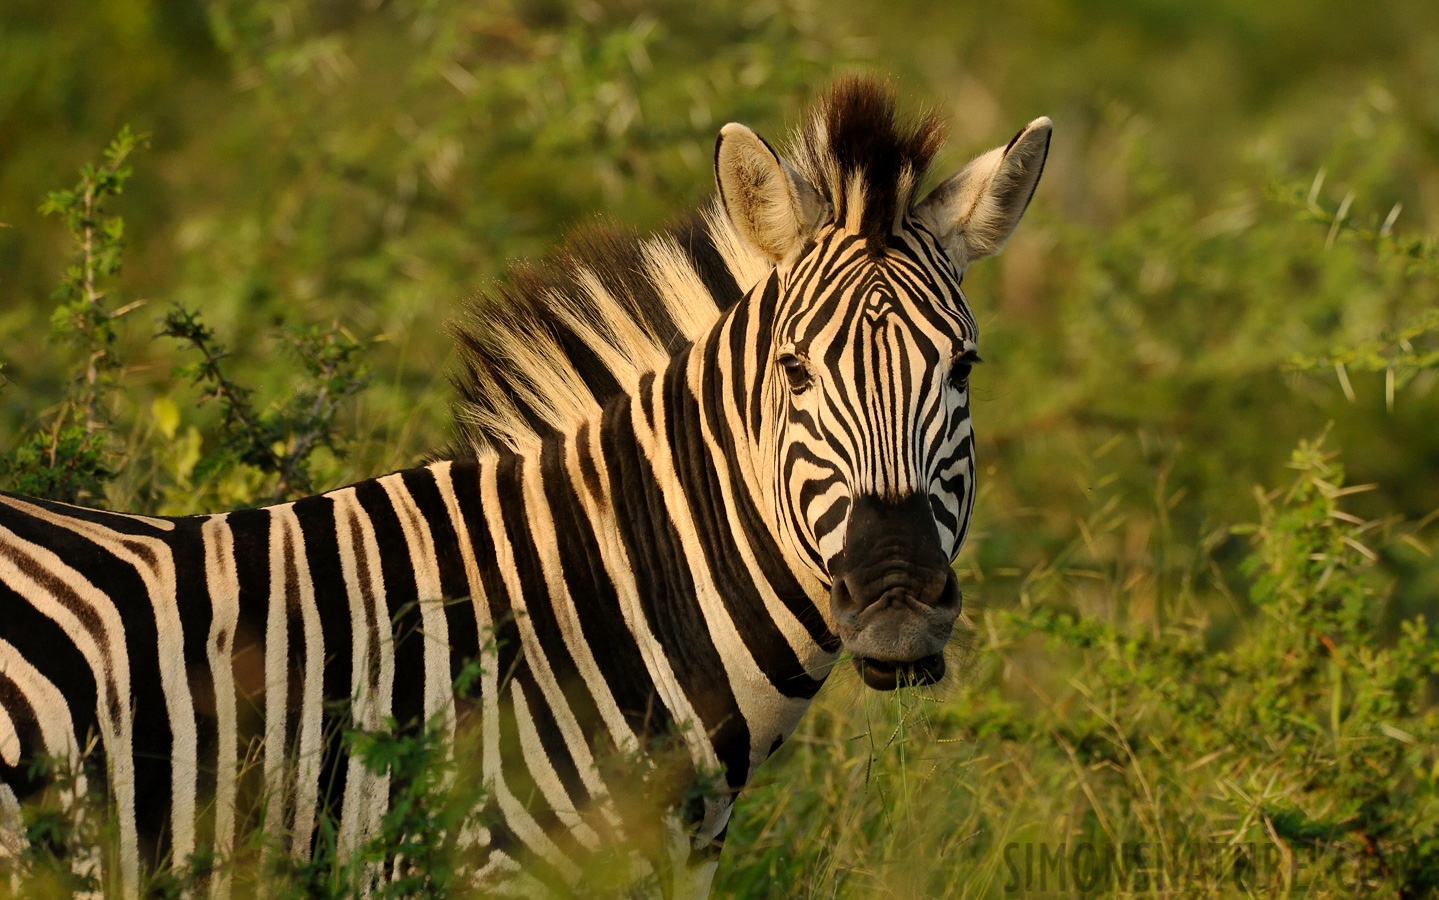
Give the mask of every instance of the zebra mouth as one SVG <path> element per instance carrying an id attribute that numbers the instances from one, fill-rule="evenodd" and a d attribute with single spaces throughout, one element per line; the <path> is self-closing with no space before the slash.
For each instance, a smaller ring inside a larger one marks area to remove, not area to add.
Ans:
<path id="1" fill-rule="evenodd" d="M 853 662 L 863 681 L 872 689 L 883 691 L 891 691 L 901 687 L 926 685 L 938 682 L 945 675 L 946 665 L 942 652 L 909 661 L 895 661 L 864 658 L 855 658 Z"/>

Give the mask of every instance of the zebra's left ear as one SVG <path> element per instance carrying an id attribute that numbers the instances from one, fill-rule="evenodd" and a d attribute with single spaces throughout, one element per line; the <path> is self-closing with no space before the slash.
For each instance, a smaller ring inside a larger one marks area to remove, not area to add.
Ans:
<path id="1" fill-rule="evenodd" d="M 817 191 L 778 157 L 765 141 L 744 125 L 730 122 L 722 128 L 716 144 L 715 169 L 721 202 L 728 217 L 739 233 L 754 249 L 778 263 L 805 243 L 819 223 L 824 205 Z"/>
<path id="2" fill-rule="evenodd" d="M 915 207 L 914 214 L 924 220 L 939 237 L 957 268 L 961 270 L 971 262 L 998 252 L 1012 233 L 1029 204 L 1043 170 L 1049 146 L 1052 126 L 1050 118 L 1042 117 L 1031 122 L 1005 146 L 981 155 L 940 185 Z"/>

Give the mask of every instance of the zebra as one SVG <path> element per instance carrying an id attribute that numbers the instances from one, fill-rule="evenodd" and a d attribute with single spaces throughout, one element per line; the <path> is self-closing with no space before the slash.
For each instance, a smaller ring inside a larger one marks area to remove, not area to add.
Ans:
<path id="1" fill-rule="evenodd" d="M 736 796 L 795 727 L 836 662 L 848 657 L 875 690 L 939 681 L 962 594 L 951 564 L 964 541 L 976 495 L 969 373 L 980 362 L 977 324 L 960 285 L 969 263 L 1000 251 L 1028 206 L 1046 162 L 1052 123 L 1042 117 L 917 198 L 945 132 L 939 115 L 903 116 L 892 86 L 867 76 L 838 79 L 811 106 L 781 155 L 745 125 L 725 124 L 714 149 L 718 197 L 647 238 L 608 225 L 581 232 L 549 259 L 513 267 L 505 281 L 470 302 L 456 324 L 459 449 L 427 464 L 278 506 L 180 518 L 117 514 L 0 493 L 0 845 L 17 847 L 20 803 L 44 785 L 25 759 L 96 757 L 117 826 L 117 849 L 106 857 L 107 883 L 134 897 L 145 871 L 209 847 L 223 858 L 256 822 L 300 859 L 313 852 L 318 817 L 333 812 L 341 850 L 360 847 L 384 815 L 390 784 L 326 735 L 339 728 L 378 729 L 388 722 L 437 721 L 448 740 L 473 721 L 490 824 L 474 836 L 477 883 L 524 895 L 572 889 L 587 855 L 633 829 L 600 762 L 605 751 L 645 755 L 662 734 L 678 746 L 693 781 L 720 780 L 674 813 L 662 852 L 634 864 L 666 896 L 707 897 Z M 468 660 L 479 660 L 478 699 L 461 712 L 452 681 Z M 235 887 L 222 868 L 208 883 L 209 896 L 229 897 Z"/>

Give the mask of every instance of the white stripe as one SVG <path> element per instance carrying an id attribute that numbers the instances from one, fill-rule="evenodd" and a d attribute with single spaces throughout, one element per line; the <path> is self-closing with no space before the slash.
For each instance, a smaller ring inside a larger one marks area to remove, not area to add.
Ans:
<path id="1" fill-rule="evenodd" d="M 448 749 L 454 738 L 453 676 L 450 666 L 450 641 L 443 606 L 443 591 L 432 532 L 399 473 L 379 479 L 397 514 L 405 539 L 417 589 L 422 631 L 418 638 L 423 641 L 424 683 L 424 724 L 427 728 L 439 716 Z"/>
<path id="2" fill-rule="evenodd" d="M 270 589 L 267 605 L 265 648 L 265 727 L 263 768 L 266 806 L 264 827 L 266 835 L 277 836 L 283 834 L 284 768 L 290 748 L 286 746 L 285 734 L 288 712 L 289 662 L 285 559 L 289 551 L 285 544 L 289 529 L 278 519 L 285 507 L 274 507 L 269 510 L 269 561 Z"/>
<path id="3" fill-rule="evenodd" d="M 104 516 L 120 518 L 149 526 L 161 531 L 170 532 L 174 530 L 175 526 L 174 520 L 141 515 L 97 510 L 91 507 L 87 507 L 56 501 L 46 501 L 51 504 L 69 508 L 84 514 L 99 514 Z"/>
<path id="4" fill-rule="evenodd" d="M 21 752 L 21 746 L 18 734 L 12 720 L 4 706 L 0 704 L 0 758 L 9 766 L 13 767 L 18 766 Z"/>
<path id="5" fill-rule="evenodd" d="M 588 747 L 571 711 L 562 696 L 540 648 L 524 606 L 522 589 L 515 570 L 513 552 L 500 511 L 494 461 L 486 460 L 480 466 L 481 504 L 494 545 L 498 564 L 510 601 L 526 661 L 555 717 L 570 752 L 580 770 L 593 766 Z M 580 871 L 559 849 L 507 787 L 500 776 L 498 693 L 498 683 L 487 681 L 484 686 L 485 700 L 484 725 L 484 764 L 487 780 L 493 780 L 499 806 L 509 826 L 528 848 L 560 871 L 565 880 L 574 881 Z"/>
<path id="6" fill-rule="evenodd" d="M 304 666 L 301 687 L 301 703 L 297 748 L 284 748 L 295 751 L 295 799 L 292 829 L 292 854 L 302 859 L 309 859 L 317 806 L 323 751 L 323 674 L 325 658 L 324 638 L 301 527 L 293 506 L 287 505 L 271 512 L 274 527 L 285 529 L 289 535 L 289 547 L 295 571 L 298 604 L 303 632 Z"/>
<path id="7" fill-rule="evenodd" d="M 392 713 L 394 668 L 393 637 L 380 564 L 379 550 L 372 524 L 352 487 L 326 494 L 333 500 L 340 559 L 350 605 L 352 638 L 352 725 L 361 730 L 377 731 Z M 389 775 L 372 775 L 357 756 L 349 757 L 338 845 L 342 858 L 354 852 L 374 835 L 388 805 Z M 369 682 L 372 653 L 378 663 L 378 683 L 373 690 Z M 363 590 L 367 588 L 375 606 L 373 613 L 364 606 Z M 361 585 L 359 566 L 362 557 L 366 564 L 367 584 Z M 377 630 L 378 646 L 370 647 L 369 628 Z"/>
<path id="8" fill-rule="evenodd" d="M 569 797 L 542 743 L 527 699 L 518 680 L 509 684 L 522 752 L 530 773 L 545 799 L 560 821 L 587 850 L 599 849 L 599 837 L 577 812 L 574 799 Z"/>
<path id="9" fill-rule="evenodd" d="M 236 789 L 239 740 L 233 664 L 233 650 L 239 612 L 239 589 L 232 531 L 223 514 L 209 518 L 202 526 L 207 589 L 212 603 L 212 621 L 206 647 L 215 699 L 217 737 L 214 848 L 224 862 L 232 858 L 236 822 Z M 211 896 L 217 900 L 228 900 L 231 894 L 232 866 L 221 864 L 211 878 Z"/>

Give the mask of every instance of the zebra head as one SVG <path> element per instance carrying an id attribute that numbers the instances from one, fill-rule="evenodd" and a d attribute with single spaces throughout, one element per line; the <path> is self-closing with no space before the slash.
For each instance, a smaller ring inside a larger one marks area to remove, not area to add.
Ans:
<path id="1" fill-rule="evenodd" d="M 1008 144 L 975 159 L 916 204 L 912 197 L 943 137 L 934 117 L 911 125 L 896 122 L 892 96 L 871 83 L 841 81 L 811 117 L 784 160 L 750 129 L 734 123 L 722 129 L 715 155 L 721 202 L 732 225 L 749 246 L 774 262 L 757 353 L 759 427 L 751 432 L 781 540 L 789 552 L 830 588 L 827 618 L 868 685 L 879 690 L 939 680 L 945 669 L 943 651 L 961 607 L 961 592 L 951 564 L 963 543 L 976 494 L 969 384 L 971 368 L 980 361 L 978 329 L 960 285 L 968 263 L 997 252 L 1016 226 L 1038 184 L 1052 131 L 1047 118 L 1032 121 Z"/>

